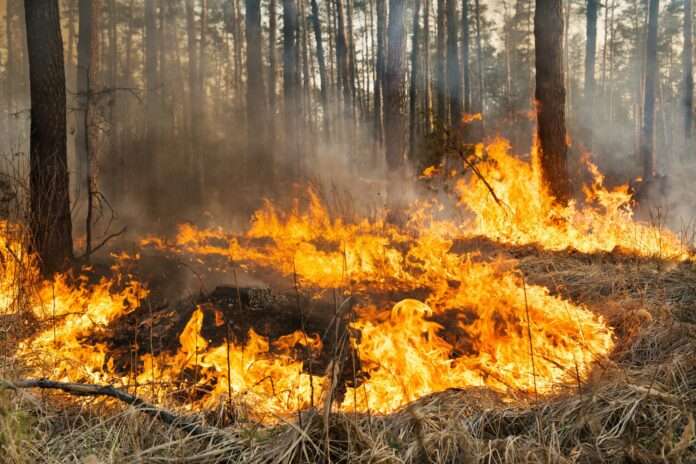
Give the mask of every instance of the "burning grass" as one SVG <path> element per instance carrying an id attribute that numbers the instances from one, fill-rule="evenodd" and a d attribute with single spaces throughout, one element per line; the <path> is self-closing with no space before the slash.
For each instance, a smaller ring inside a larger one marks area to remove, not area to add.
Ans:
<path id="1" fill-rule="evenodd" d="M 62 405 L 56 416 L 47 403 L 25 393 L 13 393 L 20 403 L 0 407 L 0 443 L 16 463 L 28 455 L 63 462 L 74 458 L 124 462 L 186 461 L 209 462 L 650 462 L 687 462 L 696 457 L 694 445 L 695 371 L 693 311 L 696 277 L 689 250 L 669 231 L 633 220 L 626 189 L 606 190 L 597 171 L 582 203 L 559 209 L 536 183 L 533 166 L 509 155 L 502 140 L 478 151 L 464 166 L 476 166 L 478 173 L 458 181 L 459 202 L 471 219 L 460 223 L 440 218 L 437 204 L 417 205 L 404 226 L 376 219 L 349 220 L 332 216 L 314 192 L 286 213 L 270 202 L 255 215 L 247 231 L 240 234 L 183 226 L 173 242 L 154 237 L 143 243 L 161 253 L 190 258 L 206 265 L 212 258 L 225 259 L 235 283 L 227 302 L 191 300 L 184 308 L 156 307 L 149 291 L 135 275 L 139 260 L 117 255 L 112 277 L 58 276 L 52 283 L 39 280 L 30 256 L 9 237 L 2 255 L 7 270 L 22 270 L 0 281 L 4 316 L 37 328 L 5 335 L 6 359 L 17 359 L 19 372 L 4 368 L 3 377 L 44 376 L 56 380 L 109 383 L 191 414 L 225 431 L 188 437 L 103 401 Z M 248 292 L 236 285 L 238 272 L 265 274 L 275 272 L 290 290 L 276 297 L 264 290 Z M 255 306 L 264 313 L 285 311 L 296 316 L 298 325 L 284 324 L 285 332 L 266 327 Z M 30 424 L 28 434 L 2 434 L 16 422 Z M 125 344 L 127 362 L 113 349 Z"/>

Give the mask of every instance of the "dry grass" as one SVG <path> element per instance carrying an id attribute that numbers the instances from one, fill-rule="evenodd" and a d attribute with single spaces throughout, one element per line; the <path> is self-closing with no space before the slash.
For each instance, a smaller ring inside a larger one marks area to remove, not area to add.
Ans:
<path id="1" fill-rule="evenodd" d="M 692 265 L 606 256 L 586 256 L 570 253 L 533 254 L 520 258 L 520 264 L 531 280 L 605 315 L 615 328 L 619 342 L 612 358 L 600 363 L 585 384 L 561 390 L 554 397 L 522 400 L 515 404 L 505 404 L 491 391 L 476 389 L 452 390 L 427 397 L 387 417 L 311 411 L 272 428 L 244 422 L 224 429 L 224 436 L 190 436 L 127 408 L 100 400 L 76 402 L 54 394 L 47 396 L 40 392 L 0 392 L 0 463 L 160 463 L 181 462 L 212 463 L 441 463 L 691 463 L 696 462 L 696 439 L 694 419 L 696 407 L 696 271 Z M 0 363 L 0 377 L 17 378 L 16 367 Z"/>

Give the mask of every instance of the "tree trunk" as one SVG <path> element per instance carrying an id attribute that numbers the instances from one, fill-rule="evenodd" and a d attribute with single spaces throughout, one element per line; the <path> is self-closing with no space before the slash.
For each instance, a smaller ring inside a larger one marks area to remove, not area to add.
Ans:
<path id="1" fill-rule="evenodd" d="M 480 0 L 475 0 L 476 31 L 477 43 L 477 67 L 479 91 L 477 105 L 477 111 L 481 114 L 480 129 L 480 133 L 479 135 L 482 140 L 485 135 L 485 119 L 483 116 L 485 109 L 485 91 L 486 93 L 484 74 L 482 41 L 481 22 Z"/>
<path id="2" fill-rule="evenodd" d="M 301 117 L 301 112 L 299 96 L 298 61 L 298 13 L 296 0 L 283 0 L 283 80 L 284 100 L 285 142 L 289 155 L 289 170 L 292 178 L 297 178 L 300 174 L 300 155 L 298 147 L 300 137 L 297 122 Z"/>
<path id="3" fill-rule="evenodd" d="M 692 0 L 685 0 L 684 21 L 684 37 L 683 60 L 683 113 L 684 121 L 683 125 L 685 142 L 685 146 L 687 151 L 691 145 L 691 140 L 693 128 L 694 100 L 693 50 L 693 21 Z"/>
<path id="4" fill-rule="evenodd" d="M 262 181 L 262 185 L 272 185 L 273 169 L 271 154 L 264 142 L 265 128 L 267 121 L 265 104 L 266 100 L 263 78 L 263 67 L 261 46 L 262 42 L 260 4 L 260 0 L 246 0 L 246 27 L 245 31 L 247 48 L 247 90 L 246 97 L 248 158 L 247 162 L 248 174 L 256 179 L 260 175 L 269 182 Z"/>
<path id="5" fill-rule="evenodd" d="M 146 152 L 143 156 L 143 171 L 142 182 L 144 183 L 141 194 L 145 197 L 144 199 L 149 208 L 149 214 L 156 215 L 158 208 L 158 190 L 157 155 L 159 139 L 159 131 L 160 115 L 159 108 L 160 102 L 158 96 L 160 84 L 158 78 L 158 36 L 156 16 L 155 0 L 145 0 L 145 105 L 146 122 L 145 127 L 145 140 Z"/>
<path id="6" fill-rule="evenodd" d="M 319 8 L 316 0 L 311 0 L 311 17 L 316 46 L 316 52 L 319 70 L 321 89 L 321 94 L 322 113 L 325 137 L 329 137 L 328 91 L 328 81 L 321 30 Z"/>
<path id="7" fill-rule="evenodd" d="M 462 70 L 464 87 L 463 88 L 463 111 L 466 113 L 471 113 L 471 92 L 470 65 L 470 36 L 469 11 L 468 0 L 462 0 Z"/>
<path id="8" fill-rule="evenodd" d="M 425 120 L 425 133 L 430 133 L 432 129 L 432 89 L 430 49 L 430 38 L 431 33 L 430 28 L 431 14 L 430 9 L 432 0 L 424 0 L 424 16 L 423 45 L 424 49 L 423 84 L 423 109 Z"/>
<path id="9" fill-rule="evenodd" d="M 419 49 L 420 33 L 419 18 L 420 14 L 421 0 L 415 0 L 413 16 L 412 46 L 411 51 L 411 68 L 409 94 L 409 144 L 410 142 L 409 155 L 411 160 L 415 160 L 416 147 L 417 143 L 416 137 L 417 131 L 417 88 L 418 78 L 420 74 L 418 49 Z"/>
<path id="10" fill-rule="evenodd" d="M 376 78 L 374 83 L 375 123 L 375 132 L 377 140 L 383 142 L 384 138 L 383 98 L 384 94 L 385 69 L 386 65 L 385 60 L 386 47 L 387 47 L 385 34 L 387 17 L 386 6 L 386 0 L 376 0 L 377 30 L 377 39 L 376 50 L 377 54 L 376 65 Z"/>
<path id="11" fill-rule="evenodd" d="M 276 0 L 270 0 L 269 5 L 269 51 L 269 68 L 268 89 L 270 124 L 271 133 L 275 135 L 275 117 L 277 110 L 277 89 L 276 85 L 277 75 L 277 55 L 276 51 L 277 37 L 277 9 Z"/>
<path id="12" fill-rule="evenodd" d="M 536 0 L 536 8 L 534 20 L 535 51 L 536 61 L 536 98 L 538 106 L 538 126 L 539 158 L 542 182 L 558 203 L 565 204 L 571 198 L 571 190 L 568 177 L 565 108 L 565 95 L 562 46 L 563 30 L 562 4 L 557 0 Z"/>
<path id="13" fill-rule="evenodd" d="M 585 60 L 585 98 L 583 111 L 586 123 L 589 127 L 594 104 L 596 81 L 595 74 L 597 39 L 597 27 L 599 0 L 587 0 L 586 23 L 586 37 Z M 592 143 L 591 138 L 591 129 L 587 136 L 586 144 L 591 147 Z"/>
<path id="14" fill-rule="evenodd" d="M 643 180 L 647 182 L 651 180 L 654 174 L 655 116 L 655 107 L 658 63 L 657 62 L 658 21 L 659 9 L 659 0 L 650 0 L 649 7 L 648 32 L 646 47 L 646 56 L 644 94 L 643 121 L 640 133 L 640 156 L 643 167 Z"/>
<path id="15" fill-rule="evenodd" d="M 445 0 L 438 0 L 437 25 L 437 40 L 436 63 L 436 69 L 435 82 L 437 93 L 437 114 L 438 124 L 442 126 L 446 126 L 448 113 L 447 98 L 447 85 L 445 72 L 446 62 L 445 54 L 446 44 L 446 21 Z"/>
<path id="16" fill-rule="evenodd" d="M 452 19 L 447 21 L 447 71 L 448 93 L 451 125 L 456 129 L 460 129 L 462 118 L 461 79 L 461 74 L 459 62 L 459 51 L 458 47 L 459 33 L 459 23 L 456 19 L 457 15 L 456 0 L 447 0 L 447 17 Z"/>
<path id="17" fill-rule="evenodd" d="M 385 138 L 387 167 L 389 175 L 397 177 L 402 169 L 404 161 L 403 124 L 402 110 L 404 79 L 403 55 L 404 47 L 404 20 L 405 6 L 403 0 L 390 0 L 389 6 L 388 29 L 388 50 L 385 77 Z M 391 206 L 396 206 L 401 191 L 400 183 L 393 179 L 389 182 L 388 201 Z"/>
<path id="18" fill-rule="evenodd" d="M 58 4 L 57 0 L 25 0 L 25 16 L 27 36 L 31 103 L 30 162 L 30 229 L 34 247 L 39 257 L 42 271 L 46 276 L 62 269 L 73 259 L 72 244 L 72 229 L 70 213 L 69 182 L 67 163 L 66 92 L 63 47 Z"/>

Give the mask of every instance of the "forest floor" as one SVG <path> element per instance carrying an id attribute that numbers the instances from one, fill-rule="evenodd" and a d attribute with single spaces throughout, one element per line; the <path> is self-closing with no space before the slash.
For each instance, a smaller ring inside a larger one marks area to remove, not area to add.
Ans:
<path id="1" fill-rule="evenodd" d="M 449 390 L 423 398 L 397 412 L 385 416 L 328 412 L 324 410 L 306 411 L 299 416 L 271 427 L 247 422 L 231 424 L 211 411 L 204 415 L 211 432 L 191 434 L 112 401 L 92 398 L 78 401 L 66 395 L 33 390 L 0 389 L 0 463 L 162 463 L 166 462 L 315 463 L 597 463 L 601 462 L 640 463 L 696 463 L 696 267 L 690 262 L 671 262 L 612 253 L 588 254 L 568 251 L 550 252 L 531 247 L 510 247 L 504 252 L 517 259 L 529 282 L 539 284 L 604 316 L 615 332 L 616 347 L 610 358 L 599 363 L 586 381 L 547 397 L 531 398 L 515 403 L 504 402 L 493 392 L 479 388 Z M 21 362 L 5 352 L 0 358 L 0 378 L 21 378 Z"/>

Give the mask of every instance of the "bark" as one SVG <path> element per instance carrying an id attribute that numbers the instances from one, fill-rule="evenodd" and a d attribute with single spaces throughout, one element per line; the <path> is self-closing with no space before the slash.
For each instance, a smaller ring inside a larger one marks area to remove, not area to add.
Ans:
<path id="1" fill-rule="evenodd" d="M 470 28 L 469 19 L 469 11 L 468 0 L 462 0 L 462 59 L 463 89 L 463 111 L 466 113 L 471 113 L 471 95 L 470 64 L 470 36 L 469 32 Z"/>
<path id="2" fill-rule="evenodd" d="M 684 134 L 687 150 L 690 145 L 693 129 L 694 107 L 694 86 L 693 63 L 693 15 L 692 4 L 693 0 L 685 0 L 684 23 L 683 73 L 683 112 L 684 120 L 683 124 Z"/>
<path id="3" fill-rule="evenodd" d="M 480 123 L 480 133 L 479 135 L 482 139 L 485 135 L 485 119 L 483 116 L 485 109 L 485 96 L 486 92 L 485 85 L 483 60 L 484 62 L 482 41 L 481 20 L 481 15 L 480 0 L 475 0 L 476 33 L 477 47 L 477 67 L 479 91 L 477 105 L 477 110 L 482 116 Z"/>
<path id="4" fill-rule="evenodd" d="M 350 80 L 348 39 L 347 41 L 343 0 L 335 0 L 337 19 L 336 51 L 337 69 L 337 74 L 339 86 L 342 90 L 343 98 L 343 102 L 346 112 L 350 111 L 350 107 L 352 104 L 352 97 Z"/>
<path id="5" fill-rule="evenodd" d="M 299 96 L 298 59 L 299 52 L 298 43 L 298 13 L 296 0 L 283 0 L 283 77 L 284 105 L 285 141 L 290 157 L 290 173 L 292 178 L 300 175 L 300 153 L 298 148 L 299 138 L 297 121 L 301 116 L 301 108 Z"/>
<path id="6" fill-rule="evenodd" d="M 432 94 L 431 63 L 430 56 L 431 52 L 430 47 L 430 14 L 431 0 L 424 0 L 424 22 L 423 39 L 424 55 L 423 78 L 423 96 L 424 100 L 423 105 L 423 109 L 425 120 L 425 132 L 429 134 L 432 129 Z"/>
<path id="7" fill-rule="evenodd" d="M 58 4 L 57 0 L 26 0 L 25 6 L 31 102 L 30 161 L 30 229 L 35 250 L 39 256 L 42 272 L 47 275 L 63 269 L 73 259 L 69 191 L 69 180 L 67 163 L 66 104 L 66 88 L 62 39 Z"/>
<path id="8" fill-rule="evenodd" d="M 599 0 L 587 0 L 586 23 L 586 37 L 585 60 L 585 108 L 586 116 L 589 116 L 594 104 L 596 82 L 595 77 L 597 39 L 597 27 Z"/>
<path id="9" fill-rule="evenodd" d="M 459 52 L 458 48 L 459 34 L 459 23 L 456 19 L 457 15 L 456 0 L 447 0 L 447 17 L 452 19 L 447 21 L 447 71 L 448 93 L 450 112 L 450 120 L 452 125 L 456 130 L 461 127 L 462 114 L 461 81 L 461 72 L 459 62 Z"/>
<path id="10" fill-rule="evenodd" d="M 260 0 L 246 0 L 246 15 L 245 19 L 246 25 L 245 31 L 247 48 L 247 77 L 254 76 L 247 79 L 246 105 L 247 117 L 247 139 L 248 147 L 247 154 L 249 158 L 247 162 L 248 174 L 255 177 L 264 176 L 269 180 L 273 178 L 271 153 L 264 144 L 264 128 L 267 121 L 265 104 L 266 100 L 263 78 L 263 69 L 261 45 L 262 41 L 261 30 Z"/>
<path id="11" fill-rule="evenodd" d="M 321 28 L 319 9 L 317 2 L 317 0 L 311 0 L 311 17 L 316 47 L 316 53 L 319 70 L 321 89 L 321 99 L 325 137 L 329 135 L 328 95 L 328 81 Z"/>
<path id="12" fill-rule="evenodd" d="M 377 139 L 381 142 L 384 140 L 384 128 L 383 105 L 385 73 L 386 63 L 385 55 L 386 51 L 386 23 L 387 19 L 386 4 L 386 0 L 376 0 L 377 30 L 377 40 L 376 49 L 377 53 L 376 66 L 376 78 L 374 83 L 375 123 L 375 131 Z"/>
<path id="13" fill-rule="evenodd" d="M 275 132 L 273 123 L 277 109 L 277 89 L 276 85 L 277 73 L 277 55 L 276 51 L 277 37 L 277 9 L 276 0 L 270 0 L 269 5 L 269 52 L 269 74 L 268 85 L 269 110 L 271 118 L 271 133 Z"/>
<path id="14" fill-rule="evenodd" d="M 155 0 L 145 0 L 145 110 L 146 118 L 145 131 L 146 153 L 143 160 L 142 192 L 150 214 L 156 215 L 158 207 L 158 200 L 157 151 L 159 140 L 159 126 L 160 116 L 159 107 L 160 101 L 158 96 L 160 84 L 158 78 L 158 34 L 156 21 Z"/>
<path id="15" fill-rule="evenodd" d="M 571 193 L 567 167 L 567 151 L 565 111 L 565 94 L 562 45 L 563 31 L 563 19 L 561 2 L 554 0 L 536 0 L 536 8 L 534 20 L 535 51 L 536 61 L 536 91 L 538 126 L 539 160 L 542 182 L 558 203 L 565 204 L 570 199 Z"/>
<path id="16" fill-rule="evenodd" d="M 420 14 L 421 0 L 415 0 L 413 19 L 411 54 L 411 68 L 409 94 L 409 144 L 410 142 L 409 155 L 413 161 L 415 158 L 417 141 L 417 101 L 418 97 L 417 92 L 417 85 L 420 72 L 419 65 L 419 53 L 418 53 L 420 37 L 420 24 L 419 26 Z"/>
<path id="17" fill-rule="evenodd" d="M 658 63 L 657 62 L 658 21 L 659 9 L 659 0 L 650 0 L 649 7 L 648 29 L 646 49 L 643 119 L 640 134 L 640 156 L 643 168 L 643 180 L 647 182 L 651 180 L 654 175 L 655 119 L 655 107 Z"/>
<path id="18" fill-rule="evenodd" d="M 389 7 L 388 30 L 388 51 L 385 75 L 385 138 L 387 167 L 390 175 L 395 176 L 402 169 L 404 161 L 404 133 L 402 110 L 404 79 L 404 72 L 403 56 L 405 36 L 404 25 L 404 18 L 405 6 L 403 0 L 390 0 Z M 388 194 L 388 200 L 392 206 L 396 203 L 399 189 L 399 183 L 392 180 L 389 184 L 391 190 Z"/>
<path id="19" fill-rule="evenodd" d="M 446 64 L 445 52 L 446 46 L 446 21 L 445 0 L 438 0 L 437 27 L 437 40 L 436 63 L 436 69 L 435 82 L 437 93 L 437 114 L 438 124 L 445 126 L 447 123 L 447 86 L 445 70 Z"/>

